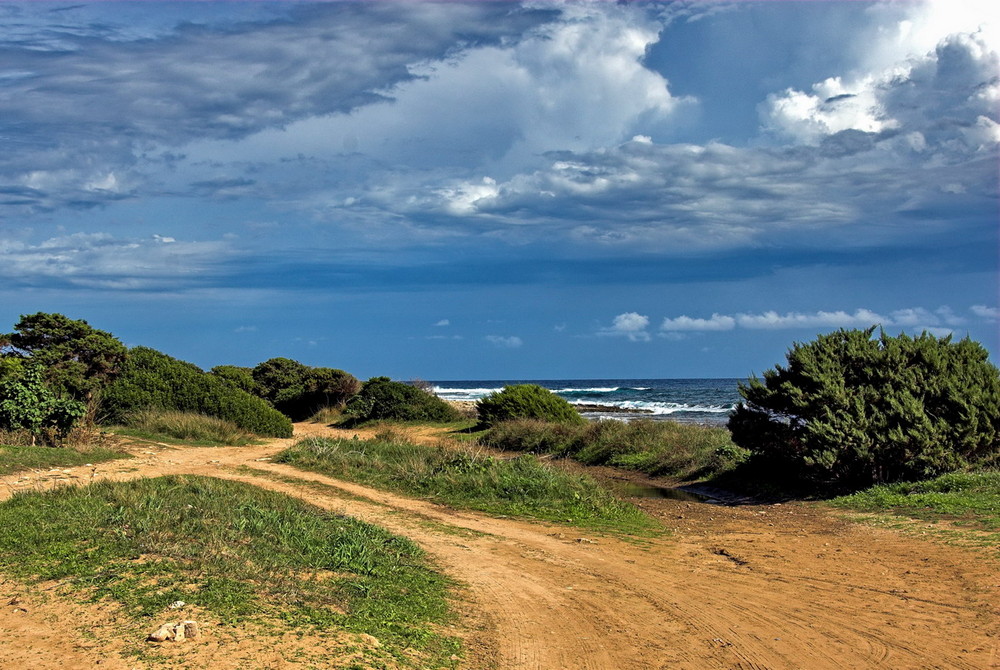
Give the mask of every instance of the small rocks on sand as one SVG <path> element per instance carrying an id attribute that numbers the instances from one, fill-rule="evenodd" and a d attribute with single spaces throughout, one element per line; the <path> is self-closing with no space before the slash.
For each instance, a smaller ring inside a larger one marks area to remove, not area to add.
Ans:
<path id="1" fill-rule="evenodd" d="M 147 641 L 154 642 L 177 641 L 177 642 L 199 637 L 200 631 L 197 622 L 193 621 L 182 621 L 180 622 L 165 623 L 147 637 Z"/>

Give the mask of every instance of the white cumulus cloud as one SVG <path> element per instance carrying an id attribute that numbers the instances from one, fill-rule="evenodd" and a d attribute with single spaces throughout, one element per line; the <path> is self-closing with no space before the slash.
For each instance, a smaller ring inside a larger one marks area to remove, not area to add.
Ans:
<path id="1" fill-rule="evenodd" d="M 622 336 L 626 337 L 631 341 L 650 341 L 650 336 L 647 330 L 650 322 L 649 317 L 635 312 L 627 312 L 618 315 L 614 318 L 611 326 L 600 330 L 598 334 L 604 336 Z"/>

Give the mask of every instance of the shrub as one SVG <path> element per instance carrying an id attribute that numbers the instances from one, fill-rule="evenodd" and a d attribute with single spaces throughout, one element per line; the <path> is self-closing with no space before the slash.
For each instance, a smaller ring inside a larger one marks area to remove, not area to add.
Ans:
<path id="1" fill-rule="evenodd" d="M 788 367 L 779 366 L 739 386 L 743 399 L 728 422 L 735 442 L 793 475 L 816 485 L 860 486 L 906 479 L 922 479 L 944 472 L 996 463 L 1000 456 L 1000 376 L 982 346 L 966 338 L 958 342 L 930 335 L 889 337 L 883 332 L 875 339 L 871 330 L 841 330 L 806 344 L 796 343 L 787 355 Z"/>
<path id="2" fill-rule="evenodd" d="M 220 378 L 239 389 L 256 396 L 261 397 L 262 393 L 260 387 L 255 380 L 252 374 L 252 368 L 229 365 L 222 365 L 211 368 L 210 373 Z"/>
<path id="3" fill-rule="evenodd" d="M 163 410 L 176 410 L 199 413 L 230 421 L 242 429 L 256 434 L 277 437 L 290 437 L 293 431 L 290 420 L 263 400 L 240 390 L 217 376 L 206 373 L 193 364 L 180 361 L 150 348 L 136 347 L 128 352 L 121 376 L 105 390 L 102 398 L 101 417 L 104 422 L 124 424 L 135 411 L 151 408 Z"/>
<path id="4" fill-rule="evenodd" d="M 33 446 L 38 437 L 49 438 L 53 441 L 62 441 L 73 426 L 85 413 L 84 403 L 68 398 L 59 398 L 44 384 L 40 367 L 36 365 L 27 365 L 17 374 L 9 374 L 0 381 L 0 431 L 26 431 L 29 435 Z"/>
<path id="5" fill-rule="evenodd" d="M 477 406 L 480 423 L 485 426 L 491 426 L 499 422 L 516 419 L 534 419 L 559 423 L 583 425 L 586 421 L 566 400 L 538 385 L 525 384 L 508 386 L 502 390 L 488 395 L 478 401 Z"/>
<path id="6" fill-rule="evenodd" d="M 383 420 L 409 421 L 454 422 L 462 419 L 458 411 L 435 395 L 405 383 L 393 381 L 387 377 L 375 377 L 364 383 L 359 393 L 348 402 L 347 411 L 353 423 Z"/>
<path id="7" fill-rule="evenodd" d="M 341 370 L 324 367 L 312 368 L 289 358 L 273 358 L 258 365 L 251 371 L 252 379 L 256 387 L 256 394 L 270 402 L 275 408 L 297 421 L 306 419 L 326 407 L 343 407 L 348 400 L 358 392 L 361 383 L 353 376 Z"/>

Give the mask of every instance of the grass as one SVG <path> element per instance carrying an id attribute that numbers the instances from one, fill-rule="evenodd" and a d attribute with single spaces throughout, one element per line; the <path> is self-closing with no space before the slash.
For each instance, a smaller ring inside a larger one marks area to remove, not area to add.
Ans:
<path id="1" fill-rule="evenodd" d="M 926 481 L 875 486 L 863 491 L 831 500 L 832 505 L 866 512 L 887 512 L 925 521 L 947 520 L 984 530 L 1000 530 L 1000 470 L 974 473 L 951 473 Z"/>
<path id="2" fill-rule="evenodd" d="M 242 446 L 255 443 L 257 438 L 239 428 L 232 422 L 196 413 L 167 410 L 144 410 L 135 413 L 129 417 L 126 426 L 114 428 L 116 433 L 136 438 L 173 443 L 180 443 L 198 446 Z"/>
<path id="3" fill-rule="evenodd" d="M 482 443 L 498 449 L 567 456 L 587 465 L 608 465 L 640 471 L 653 476 L 667 475 L 687 480 L 711 477 L 732 469 L 748 457 L 749 453 L 733 444 L 728 429 L 674 422 L 643 420 L 626 422 L 614 420 L 592 422 L 584 426 L 577 426 L 532 420 L 518 420 L 498 424 L 481 436 Z"/>
<path id="4" fill-rule="evenodd" d="M 103 447 L 94 447 L 84 450 L 79 450 L 67 447 L 23 446 L 0 446 L 0 476 L 28 470 L 75 467 L 122 458 L 130 458 L 130 454 Z"/>
<path id="5" fill-rule="evenodd" d="M 303 440 L 277 456 L 274 460 L 308 470 L 461 508 L 483 511 L 495 515 L 524 517 L 572 524 L 590 528 L 635 533 L 648 533 L 656 525 L 637 508 L 619 499 L 589 476 L 567 473 L 547 465 L 531 454 L 509 459 L 500 458 L 472 449 L 413 444 L 389 431 L 384 431 L 371 440 L 310 438 Z"/>
<path id="6" fill-rule="evenodd" d="M 458 651 L 458 642 L 435 631 L 448 617 L 448 581 L 433 570 L 415 544 L 370 524 L 328 512 L 289 497 L 241 483 L 197 476 L 172 476 L 126 482 L 102 482 L 44 492 L 21 493 L 0 505 L 0 569 L 26 581 L 63 580 L 96 599 L 109 598 L 137 618 L 160 616 L 173 601 L 184 600 L 222 622 L 265 621 L 280 627 L 335 628 L 374 636 L 382 642 L 377 654 L 388 653 L 399 662 L 438 667 L 450 667 L 449 657 Z"/>
<path id="7" fill-rule="evenodd" d="M 986 471 L 974 473 L 950 473 L 927 481 L 874 486 L 866 490 L 832 499 L 829 503 L 840 508 L 861 512 L 854 520 L 875 525 L 887 526 L 910 533 L 929 536 L 949 543 L 963 546 L 984 548 L 1000 557 L 1000 471 Z"/>

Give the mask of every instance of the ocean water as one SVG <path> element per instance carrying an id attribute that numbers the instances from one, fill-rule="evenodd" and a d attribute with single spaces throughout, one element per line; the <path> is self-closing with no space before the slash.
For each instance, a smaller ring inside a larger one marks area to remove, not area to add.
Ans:
<path id="1" fill-rule="evenodd" d="M 613 418 L 623 420 L 631 420 L 640 418 L 720 425 L 727 423 L 729 414 L 740 399 L 737 385 L 740 379 L 611 379 L 589 380 L 469 380 L 432 382 L 434 393 L 447 400 L 474 401 L 507 385 L 530 383 L 545 387 L 577 406 L 600 406 L 600 408 L 585 407 L 580 412 L 589 419 Z"/>

